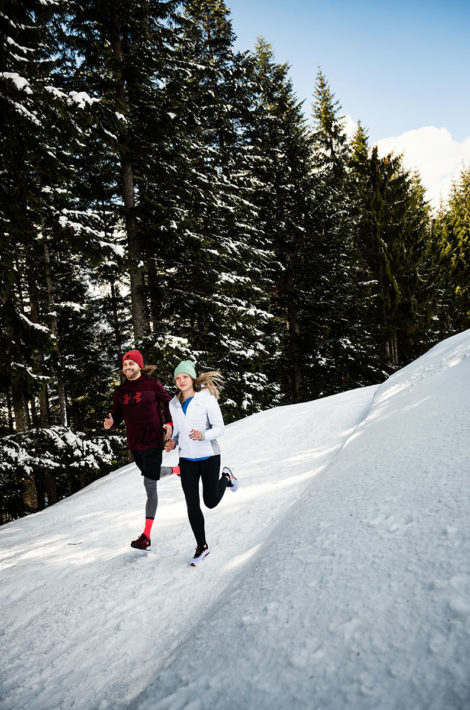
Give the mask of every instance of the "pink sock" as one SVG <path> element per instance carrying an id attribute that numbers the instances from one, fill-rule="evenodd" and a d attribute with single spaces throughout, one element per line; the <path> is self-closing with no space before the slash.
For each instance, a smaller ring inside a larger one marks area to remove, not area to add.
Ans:
<path id="1" fill-rule="evenodd" d="M 145 522 L 144 534 L 150 539 L 151 532 L 154 521 L 155 520 L 147 518 Z"/>

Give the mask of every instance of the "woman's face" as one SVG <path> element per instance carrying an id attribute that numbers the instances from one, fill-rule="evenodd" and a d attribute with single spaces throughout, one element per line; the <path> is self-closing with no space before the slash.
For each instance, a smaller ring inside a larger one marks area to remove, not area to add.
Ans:
<path id="1" fill-rule="evenodd" d="M 180 373 L 176 376 L 175 381 L 177 386 L 183 394 L 189 394 L 193 389 L 193 380 L 188 374 L 184 373 Z"/>

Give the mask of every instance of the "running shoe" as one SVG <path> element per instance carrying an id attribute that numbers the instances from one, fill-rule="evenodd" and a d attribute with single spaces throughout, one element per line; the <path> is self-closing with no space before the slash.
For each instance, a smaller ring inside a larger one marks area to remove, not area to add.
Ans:
<path id="1" fill-rule="evenodd" d="M 224 467 L 222 470 L 222 475 L 226 476 L 228 486 L 233 493 L 237 491 L 239 486 L 237 478 L 233 475 L 231 471 L 228 467 Z"/>
<path id="2" fill-rule="evenodd" d="M 209 553 L 209 550 L 207 544 L 203 546 L 197 546 L 194 555 L 190 561 L 190 566 L 198 566 Z"/>
<path id="3" fill-rule="evenodd" d="M 150 549 L 151 545 L 151 540 L 144 534 L 146 533 L 142 533 L 140 537 L 137 539 L 131 542 L 131 547 L 142 550 L 146 550 Z"/>

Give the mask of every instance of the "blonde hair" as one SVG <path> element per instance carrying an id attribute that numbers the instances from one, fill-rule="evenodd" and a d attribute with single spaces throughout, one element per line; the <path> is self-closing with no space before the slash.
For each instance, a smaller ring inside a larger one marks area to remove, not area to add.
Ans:
<path id="1" fill-rule="evenodd" d="M 200 375 L 195 379 L 191 378 L 193 383 L 193 388 L 196 393 L 204 389 L 208 389 L 210 393 L 218 400 L 224 384 L 224 379 L 219 371 L 210 371 Z M 183 393 L 178 388 L 177 396 L 181 403 L 184 401 Z"/>

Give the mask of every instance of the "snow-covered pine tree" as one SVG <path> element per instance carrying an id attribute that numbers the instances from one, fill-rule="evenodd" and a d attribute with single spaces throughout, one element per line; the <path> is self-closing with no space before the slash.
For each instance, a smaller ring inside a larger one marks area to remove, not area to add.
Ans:
<path id="1" fill-rule="evenodd" d="M 308 355 L 306 366 L 307 389 L 310 396 L 315 397 L 340 391 L 361 384 L 361 360 L 363 356 L 363 339 L 361 316 L 361 276 L 358 270 L 353 247 L 351 214 L 347 170 L 349 155 L 349 147 L 340 106 L 323 73 L 320 69 L 316 77 L 313 108 L 314 127 L 312 141 L 312 160 L 315 179 L 311 204 L 311 221 L 308 240 L 311 257 L 304 287 L 306 299 L 302 320 L 307 324 L 303 345 Z"/>
<path id="2" fill-rule="evenodd" d="M 160 306 L 155 318 L 156 345 L 155 356 L 171 377 L 172 364 L 180 357 L 195 356 L 199 369 L 221 368 L 227 380 L 224 399 L 225 414 L 229 419 L 256 411 L 261 406 L 267 380 L 264 370 L 272 342 L 267 336 L 269 317 L 266 306 L 268 299 L 263 283 L 263 265 L 266 258 L 257 224 L 257 211 L 251 200 L 253 192 L 250 167 L 252 163 L 251 119 L 252 85 L 249 59 L 233 51 L 234 37 L 226 5 L 220 2 L 193 1 L 185 3 L 181 39 L 176 49 L 174 60 L 176 71 L 168 77 L 165 96 L 174 119 L 173 128 L 156 148 L 172 158 L 172 173 L 148 190 L 153 200 L 153 211 L 146 223 L 156 225 L 156 239 L 162 231 L 167 239 L 158 247 L 154 240 L 153 256 L 157 278 L 152 301 Z M 169 165 L 168 157 L 160 164 Z"/>
<path id="3" fill-rule="evenodd" d="M 216 356 L 227 378 L 226 399 L 233 405 L 229 415 L 234 418 L 257 411 L 276 400 L 276 387 L 271 383 L 268 391 L 269 374 L 268 367 L 273 347 L 265 269 L 271 255 L 263 232 L 258 226 L 258 211 L 254 203 L 253 172 L 255 160 L 253 138 L 253 111 L 256 99 L 256 86 L 252 72 L 254 66 L 251 59 L 233 50 L 234 36 L 227 6 L 218 0 L 209 3 L 193 0 L 186 5 L 189 17 L 199 26 L 197 62 L 202 60 L 205 70 L 199 82 L 204 91 L 205 116 L 201 116 L 206 149 L 213 152 L 212 168 L 215 172 L 216 199 L 207 215 L 208 252 L 215 277 L 216 306 L 212 342 L 207 344 L 208 359 Z"/>
<path id="4" fill-rule="evenodd" d="M 51 184 L 57 187 L 64 173 L 55 148 L 61 127 L 59 102 L 49 88 L 54 42 L 51 29 L 55 9 L 51 4 L 6 2 L 2 9 L 2 66 L 6 69 L 1 74 L 1 97 L 4 126 L 1 136 L 1 150 L 4 161 L 2 186 L 1 217 L 3 232 L 1 256 L 2 285 L 1 318 L 5 326 L 2 330 L 2 350 L 6 366 L 2 368 L 4 385 L 11 391 L 14 432 L 25 432 L 38 418 L 44 427 L 48 422 L 48 411 L 44 385 L 46 380 L 43 354 L 57 349 L 57 340 L 47 316 L 51 309 L 42 307 L 42 294 L 47 289 L 43 257 L 47 247 L 45 231 L 52 208 L 50 197 Z M 33 471 L 18 482 L 25 507 L 32 510 L 37 506 L 37 480 Z M 36 416 L 35 394 L 39 394 L 40 416 Z"/>
<path id="5" fill-rule="evenodd" d="M 276 352 L 267 371 L 269 381 L 280 384 L 283 402 L 292 402 L 306 399 L 303 339 L 302 309 L 306 298 L 301 274 L 308 270 L 312 257 L 306 245 L 311 211 L 310 207 L 314 180 L 311 157 L 311 139 L 302 110 L 302 105 L 295 96 L 288 74 L 288 64 L 277 64 L 271 46 L 263 38 L 259 38 L 254 51 L 254 76 L 257 102 L 254 106 L 252 135 L 254 196 L 259 213 L 258 225 L 263 234 L 263 245 L 268 247 L 272 255 L 264 276 L 271 299 L 271 310 L 275 324 L 271 335 Z"/>
<path id="6" fill-rule="evenodd" d="M 45 286 L 45 279 L 38 278 L 43 256 L 43 230 L 50 204 L 46 175 L 54 174 L 58 185 L 62 173 L 55 147 L 60 122 L 57 106 L 48 86 L 54 45 L 51 29 L 54 7 L 41 3 L 5 2 L 2 9 L 2 40 L 0 46 L 2 70 L 0 75 L 3 130 L 0 137 L 3 160 L 1 195 L 2 246 L 0 261 L 2 273 L 1 316 L 4 326 L 2 330 L 2 352 L 6 362 L 1 374 L 5 386 L 10 389 L 15 431 L 26 431 L 31 424 L 31 413 L 27 406 L 35 393 L 40 392 L 42 422 L 47 416 L 44 406 L 44 379 L 42 375 L 42 353 L 54 348 L 53 334 L 39 304 L 41 287 Z"/>
<path id="7" fill-rule="evenodd" d="M 107 143 L 106 155 L 114 173 L 107 169 L 107 178 L 114 187 L 114 196 L 107 205 L 122 217 L 126 238 L 126 248 L 130 285 L 130 296 L 134 341 L 138 341 L 150 333 L 147 285 L 146 245 L 143 237 L 141 219 L 142 199 L 138 185 L 145 186 L 149 171 L 149 143 L 158 142 L 158 127 L 161 120 L 171 121 L 169 116 L 164 117 L 158 89 L 164 84 L 166 67 L 171 61 L 174 33 L 171 22 L 177 1 L 137 0 L 108 3 L 100 0 L 85 4 L 71 0 L 67 29 L 67 35 L 72 59 L 79 64 L 73 77 L 92 97 L 100 97 L 108 110 L 101 123 L 101 139 Z"/>
<path id="8" fill-rule="evenodd" d="M 2 113 L 5 129 L 1 136 L 5 171 L 2 183 L 1 218 L 4 231 L 1 256 L 2 282 L 2 349 L 6 363 L 2 370 L 7 402 L 12 412 L 10 429 L 18 433 L 34 427 L 37 432 L 55 422 L 62 425 L 67 424 L 66 367 L 73 357 L 74 350 L 68 352 L 60 330 L 64 312 L 72 309 L 70 271 L 84 284 L 88 282 L 84 269 L 91 258 L 97 263 L 107 250 L 95 216 L 81 207 L 75 193 L 74 159 L 79 150 L 83 128 L 87 123 L 89 106 L 93 103 L 88 95 L 71 90 L 65 92 L 62 77 L 58 39 L 64 20 L 64 5 L 57 3 L 15 3 L 4 4 L 1 20 L 5 29 L 2 55 L 4 70 L 1 75 Z M 40 474 L 34 471 L 31 476 L 16 479 L 23 491 L 24 509 L 31 510 L 45 504 L 45 494 L 49 503 L 57 499 L 55 480 L 51 470 Z M 73 336 L 73 348 L 80 350 L 80 327 Z"/>
<path id="9" fill-rule="evenodd" d="M 95 437 L 85 435 L 81 432 L 74 432 L 70 428 L 55 425 L 47 428 L 31 429 L 30 431 L 4 437 L 0 449 L 0 524 L 36 511 L 38 507 L 42 509 L 71 494 L 113 469 L 118 459 L 121 442 L 119 436 Z M 31 471 L 35 472 L 35 485 L 34 498 L 25 501 L 24 484 L 31 478 Z M 54 490 L 47 482 L 54 481 Z"/>

